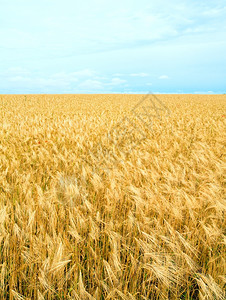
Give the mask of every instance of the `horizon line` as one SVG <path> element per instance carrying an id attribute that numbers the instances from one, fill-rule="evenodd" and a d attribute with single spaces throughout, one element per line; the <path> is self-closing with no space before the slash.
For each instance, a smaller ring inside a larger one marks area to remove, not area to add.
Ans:
<path id="1" fill-rule="evenodd" d="M 152 92 L 148 91 L 150 92 L 111 92 L 113 93 L 106 92 L 92 93 L 94 92 L 70 93 L 4 93 L 0 93 L 0 96 L 11 95 L 19 96 L 26 95 L 103 95 L 101 94 L 110 95 L 144 95 L 149 94 L 168 95 L 184 95 L 182 94 L 191 95 L 226 95 L 226 93 L 216 92 L 186 92 L 182 93 L 176 92 L 168 93 L 170 92 L 161 92 L 163 93 L 157 92 Z"/>

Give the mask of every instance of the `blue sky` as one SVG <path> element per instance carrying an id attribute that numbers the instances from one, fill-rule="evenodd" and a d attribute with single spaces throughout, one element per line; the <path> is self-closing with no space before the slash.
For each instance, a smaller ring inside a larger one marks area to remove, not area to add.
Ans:
<path id="1" fill-rule="evenodd" d="M 226 93 L 226 1 L 160 0 L 116 0 L 112 1 L 96 0 L 85 0 L 81 1 L 71 0 L 19 0 L 0 0 L 0 93 L 142 93 L 150 91 L 157 93 Z"/>

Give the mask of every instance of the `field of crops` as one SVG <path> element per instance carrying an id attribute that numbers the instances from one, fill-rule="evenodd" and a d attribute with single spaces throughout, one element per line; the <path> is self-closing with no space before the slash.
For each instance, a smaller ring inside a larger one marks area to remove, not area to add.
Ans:
<path id="1" fill-rule="evenodd" d="M 0 299 L 168 299 L 225 299 L 226 273 L 225 250 L 225 214 L 224 175 L 225 159 L 224 152 L 226 95 L 160 95 L 156 96 L 128 95 L 1 95 L 0 101 Z"/>

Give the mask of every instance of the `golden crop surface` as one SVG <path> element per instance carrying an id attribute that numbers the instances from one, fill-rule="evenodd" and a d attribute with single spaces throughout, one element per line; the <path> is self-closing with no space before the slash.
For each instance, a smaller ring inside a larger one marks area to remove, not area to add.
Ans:
<path id="1" fill-rule="evenodd" d="M 164 95 L 150 96 L 144 99 L 143 95 L 1 95 L 0 101 L 0 299 L 206 299 L 225 299 L 225 220 L 224 175 L 225 159 L 224 152 L 226 95 Z"/>

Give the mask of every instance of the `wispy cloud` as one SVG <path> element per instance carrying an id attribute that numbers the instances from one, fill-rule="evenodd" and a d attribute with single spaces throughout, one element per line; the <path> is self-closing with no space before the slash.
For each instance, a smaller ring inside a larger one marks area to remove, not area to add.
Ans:
<path id="1" fill-rule="evenodd" d="M 104 87 L 103 83 L 97 80 L 93 80 L 90 79 L 86 80 L 78 85 L 78 88 L 84 90 L 88 92 L 92 92 L 94 90 L 103 90 L 104 88 Z"/>
<path id="2" fill-rule="evenodd" d="M 104 89 L 107 91 L 109 89 L 110 92 L 112 87 L 116 87 L 120 86 L 128 81 L 118 78 L 113 78 L 110 80 L 106 81 L 90 80 L 86 80 L 78 85 L 79 90 L 80 89 L 84 89 L 88 92 L 92 91 L 93 90 L 100 90 L 100 91 Z"/>
<path id="3" fill-rule="evenodd" d="M 97 73 L 95 71 L 88 69 L 83 69 L 85 70 L 81 70 L 74 72 L 72 72 L 73 77 L 74 76 L 81 77 L 92 77 L 96 75 Z"/>
<path id="4" fill-rule="evenodd" d="M 112 78 L 111 82 L 107 84 L 112 85 L 120 85 L 127 82 L 126 80 L 118 78 Z"/>
<path id="5" fill-rule="evenodd" d="M 211 91 L 195 91 L 194 94 L 212 94 L 215 92 Z"/>
<path id="6" fill-rule="evenodd" d="M 131 74 L 130 75 L 130 76 L 135 77 L 146 77 L 150 75 L 146 73 L 133 73 Z"/>
<path id="7" fill-rule="evenodd" d="M 112 75 L 118 77 L 125 76 L 125 74 L 119 73 L 115 73 Z"/>
<path id="8" fill-rule="evenodd" d="M 169 76 L 167 75 L 162 75 L 157 78 L 161 79 L 169 79 Z"/>
<path id="9" fill-rule="evenodd" d="M 8 68 L 5 73 L 7 74 L 20 75 L 27 75 L 31 73 L 28 69 L 20 67 L 10 67 L 12 68 Z"/>
<path id="10" fill-rule="evenodd" d="M 9 77 L 8 80 L 12 82 L 30 82 L 31 80 L 31 78 L 30 77 L 18 76 L 11 76 L 13 77 Z"/>

